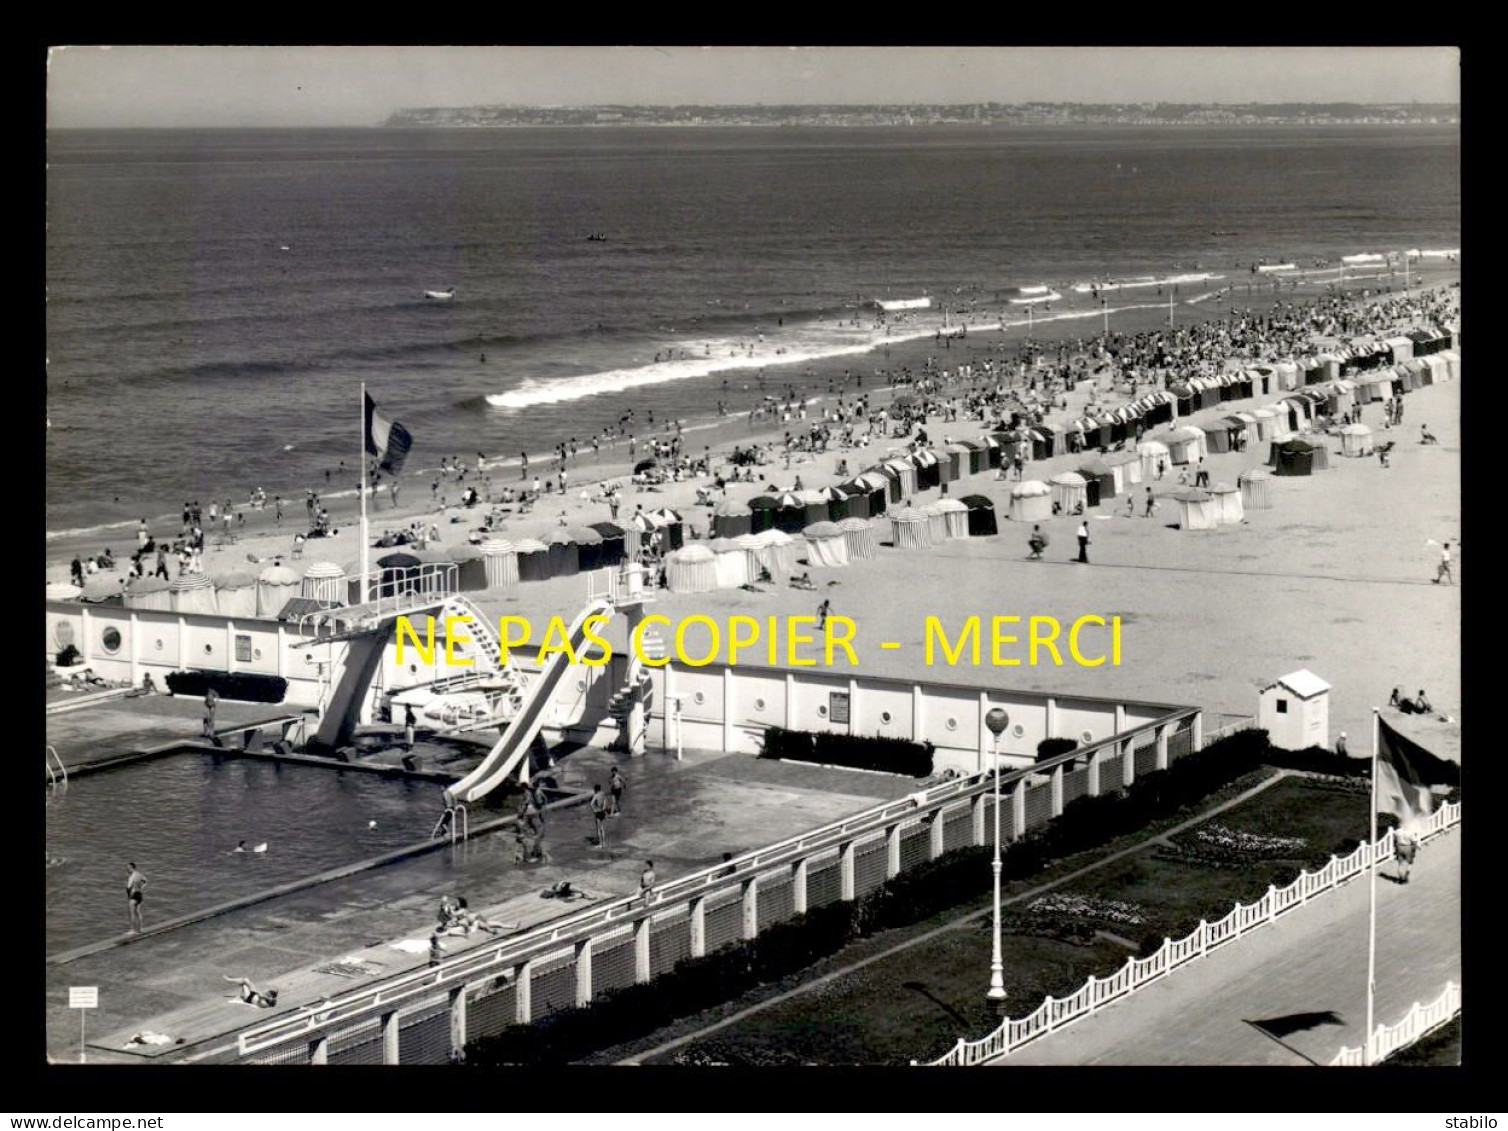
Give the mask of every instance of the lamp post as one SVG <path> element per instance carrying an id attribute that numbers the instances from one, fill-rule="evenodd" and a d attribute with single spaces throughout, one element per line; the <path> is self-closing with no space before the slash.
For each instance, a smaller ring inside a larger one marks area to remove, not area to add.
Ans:
<path id="1" fill-rule="evenodd" d="M 1001 886 L 1002 858 L 1000 828 L 1000 810 L 1001 800 L 1000 787 L 999 738 L 1009 724 L 1009 717 L 1006 711 L 997 707 L 990 710 L 986 715 L 985 722 L 993 737 L 994 779 L 994 833 L 995 851 L 992 865 L 993 877 L 993 920 L 991 975 L 987 999 L 1002 1003 L 1007 996 L 1003 983 L 1001 920 Z"/>

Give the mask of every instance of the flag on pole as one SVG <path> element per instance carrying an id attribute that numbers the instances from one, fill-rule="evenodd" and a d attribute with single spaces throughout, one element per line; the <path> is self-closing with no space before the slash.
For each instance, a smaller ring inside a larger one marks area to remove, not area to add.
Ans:
<path id="1" fill-rule="evenodd" d="M 1436 784 L 1459 784 L 1459 767 L 1432 754 L 1379 718 L 1376 769 L 1376 811 L 1390 813 L 1397 817 L 1402 828 L 1407 830 L 1430 814 L 1433 807 L 1430 786 Z"/>
<path id="2" fill-rule="evenodd" d="M 412 444 L 411 433 L 400 423 L 390 420 L 378 412 L 372 397 L 368 393 L 365 398 L 365 443 L 367 452 L 377 457 L 380 469 L 396 474 L 400 472 Z"/>

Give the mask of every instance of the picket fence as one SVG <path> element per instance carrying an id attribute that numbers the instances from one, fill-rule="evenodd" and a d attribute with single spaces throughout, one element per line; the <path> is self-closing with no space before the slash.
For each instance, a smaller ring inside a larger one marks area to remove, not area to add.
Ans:
<path id="1" fill-rule="evenodd" d="M 1461 1010 L 1461 986 L 1448 981 L 1442 994 L 1427 1006 L 1415 1002 L 1406 1016 L 1396 1025 L 1379 1024 L 1373 1032 L 1371 1058 L 1366 1057 L 1363 1047 L 1343 1047 L 1329 1063 L 1333 1066 L 1362 1066 L 1380 1063 L 1394 1052 L 1413 1043 L 1458 1015 Z"/>
<path id="2" fill-rule="evenodd" d="M 1091 976 L 1077 992 L 1062 1000 L 1049 996 L 1035 1012 L 1017 1019 L 1007 1019 L 995 1031 L 974 1042 L 961 1037 L 953 1049 L 927 1066 L 973 1066 L 1002 1056 L 1093 1013 L 1228 942 L 1277 919 L 1282 914 L 1394 857 L 1394 833 L 1391 829 L 1374 843 L 1361 845 L 1344 859 L 1333 856 L 1319 872 L 1302 872 L 1295 881 L 1281 889 L 1270 886 L 1267 893 L 1253 905 L 1236 904 L 1232 911 L 1214 924 L 1202 920 L 1196 930 L 1181 940 L 1166 939 L 1157 952 L 1146 958 L 1129 957 L 1122 968 L 1108 977 Z M 1460 804 L 1445 804 L 1426 821 L 1419 840 L 1427 840 L 1460 822 Z"/>

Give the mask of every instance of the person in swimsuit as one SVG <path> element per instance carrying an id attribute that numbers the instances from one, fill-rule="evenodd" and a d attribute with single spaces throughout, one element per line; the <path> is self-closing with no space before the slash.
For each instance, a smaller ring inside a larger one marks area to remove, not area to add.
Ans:
<path id="1" fill-rule="evenodd" d="M 271 1008 L 276 1005 L 278 998 L 278 991 L 274 988 L 270 988 L 265 991 L 258 990 L 250 979 L 242 977 L 223 976 L 223 980 L 239 986 L 239 997 L 242 1002 L 261 1008 Z"/>
<path id="2" fill-rule="evenodd" d="M 138 933 L 143 929 L 142 912 L 143 893 L 147 882 L 145 876 L 139 872 L 134 862 L 128 864 L 128 875 L 126 887 L 132 932 Z"/>

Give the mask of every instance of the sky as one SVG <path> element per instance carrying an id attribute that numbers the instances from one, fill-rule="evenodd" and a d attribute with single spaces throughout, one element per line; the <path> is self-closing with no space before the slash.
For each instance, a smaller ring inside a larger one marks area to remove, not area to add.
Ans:
<path id="1" fill-rule="evenodd" d="M 370 126 L 405 106 L 641 104 L 1080 102 L 1458 102 L 1459 53 L 1451 47 L 1210 48 L 598 47 L 53 47 L 48 59 L 48 120 L 53 128 Z"/>

